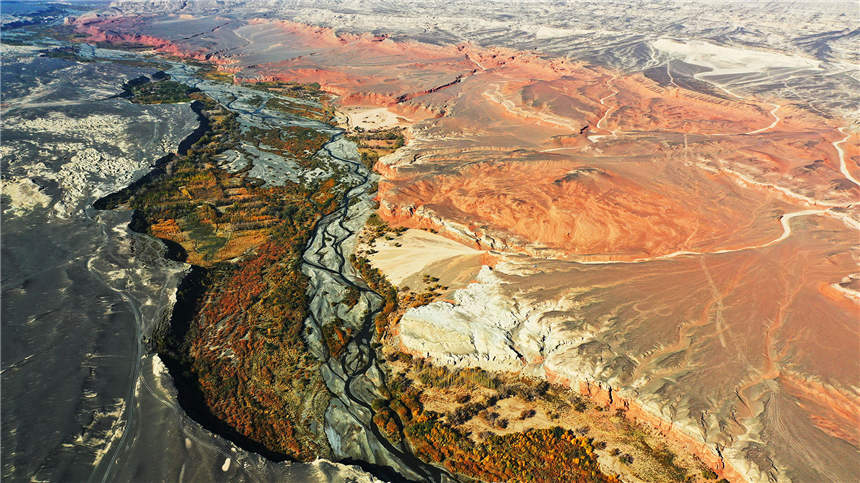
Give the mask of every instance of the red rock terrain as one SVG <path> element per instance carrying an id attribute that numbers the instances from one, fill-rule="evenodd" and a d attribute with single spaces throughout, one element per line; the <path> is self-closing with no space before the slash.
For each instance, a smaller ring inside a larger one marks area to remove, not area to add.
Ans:
<path id="1" fill-rule="evenodd" d="M 481 49 L 471 46 L 433 46 L 368 35 L 337 35 L 330 30 L 292 23 L 258 20 L 252 24 L 287 39 L 291 53 L 314 52 L 239 70 L 241 78 L 319 82 L 325 89 L 340 95 L 342 105 L 381 105 L 413 122 L 412 142 L 397 156 L 378 167 L 387 178 L 380 183 L 381 216 L 410 226 L 440 225 L 442 220 L 475 229 L 475 238 L 493 238 L 496 246 L 580 258 L 634 259 L 683 251 L 715 251 L 764 244 L 781 234 L 778 216 L 797 207 L 851 205 L 860 195 L 860 189 L 841 174 L 837 152 L 832 143 L 843 138 L 836 122 L 784 104 L 773 114 L 773 104 L 750 99 L 719 97 L 672 87 L 667 89 L 640 75 L 620 76 L 595 67 L 503 49 Z M 849 169 L 856 169 L 850 138 L 844 145 Z"/>
<path id="2" fill-rule="evenodd" d="M 511 293 L 539 300 L 574 298 L 582 309 L 567 315 L 600 334 L 601 358 L 617 357 L 625 363 L 611 370 L 595 362 L 593 378 L 612 378 L 629 392 L 643 397 L 648 414 L 662 421 L 702 421 L 697 437 L 750 465 L 738 471 L 751 478 L 764 477 L 773 457 L 800 480 L 826 475 L 838 479 L 845 475 L 858 446 L 860 365 L 858 281 L 850 277 L 857 270 L 860 185 L 860 140 L 844 120 L 823 117 L 779 99 L 739 98 L 715 89 L 710 94 L 659 85 L 639 74 L 627 75 L 567 60 L 542 58 L 539 54 L 465 45 L 434 46 L 370 35 L 337 35 L 333 31 L 293 23 L 258 20 L 237 30 L 248 44 L 224 59 L 244 79 L 318 82 L 344 105 L 382 106 L 411 122 L 408 145 L 378 162 L 380 217 L 398 225 L 435 228 L 464 243 L 530 255 L 534 271 L 511 276 Z M 136 40 L 169 52 L 200 56 L 197 44 L 149 37 L 146 25 L 127 19 L 97 19 L 79 25 L 99 40 Z M 582 351 L 552 362 L 560 367 L 581 363 Z M 655 415 L 654 407 L 672 407 L 675 416 Z"/>

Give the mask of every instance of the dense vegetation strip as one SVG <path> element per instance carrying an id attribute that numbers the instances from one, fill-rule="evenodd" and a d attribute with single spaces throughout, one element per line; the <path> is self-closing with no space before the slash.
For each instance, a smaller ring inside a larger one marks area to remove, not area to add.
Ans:
<path id="1" fill-rule="evenodd" d="M 153 334 L 153 346 L 170 365 L 180 387 L 180 399 L 210 425 L 227 425 L 227 435 L 271 457 L 310 460 L 330 454 L 324 430 L 323 416 L 329 396 L 319 370 L 320 362 L 310 355 L 301 334 L 307 314 L 307 280 L 300 270 L 302 252 L 318 220 L 335 209 L 340 195 L 337 180 L 330 179 L 308 186 L 287 182 L 282 186 L 269 186 L 247 176 L 247 170 L 231 173 L 216 165 L 217 154 L 236 147 L 250 135 L 265 134 L 272 149 L 283 150 L 306 164 L 328 139 L 324 134 L 302 128 L 260 133 L 242 132 L 235 114 L 203 94 L 164 78 L 125 85 L 132 102 L 151 103 L 193 101 L 209 126 L 182 154 L 162 160 L 160 168 L 133 187 L 99 201 L 101 209 L 122 205 L 135 209 L 133 228 L 165 240 L 177 256 L 193 264 L 193 280 L 183 285 L 172 322 Z"/>

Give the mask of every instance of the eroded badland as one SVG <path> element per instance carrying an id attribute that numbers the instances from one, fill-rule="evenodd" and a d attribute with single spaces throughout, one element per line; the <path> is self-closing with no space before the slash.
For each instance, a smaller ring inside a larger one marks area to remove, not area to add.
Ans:
<path id="1" fill-rule="evenodd" d="M 164 54 L 212 62 L 223 79 L 240 85 L 309 86 L 333 96 L 337 117 L 367 164 L 379 172 L 376 213 L 358 236 L 352 265 L 387 302 L 374 323 L 391 385 L 373 406 L 374 421 L 394 440 L 405 437 L 422 459 L 461 475 L 494 481 L 530 471 L 548 481 L 559 475 L 539 473 L 545 446 L 580 461 L 581 479 L 603 474 L 647 480 L 719 474 L 730 479 L 766 480 L 776 465 L 799 481 L 822 475 L 842 481 L 855 471 L 859 417 L 857 323 L 860 300 L 857 262 L 860 136 L 851 121 L 811 110 L 790 100 L 739 94 L 690 74 L 677 83 L 671 74 L 627 73 L 530 51 L 468 44 L 430 44 L 369 34 L 347 34 L 300 23 L 262 19 L 235 21 L 196 37 L 176 35 L 176 24 L 196 25 L 194 18 L 116 16 L 79 18 L 75 27 L 94 41 L 143 43 Z M 270 250 L 272 220 L 260 218 L 261 226 L 214 248 L 188 252 L 202 260 L 231 258 L 253 244 L 263 257 L 299 257 Z M 221 187 L 217 197 L 243 197 L 254 190 L 222 176 L 196 180 L 190 189 Z M 309 223 L 332 212 L 333 194 L 309 204 L 303 191 L 282 202 L 307 205 Z M 182 233 L 161 213 L 152 213 L 153 231 L 184 244 Z M 330 328 L 330 352 L 341 350 L 356 334 Z M 515 458 L 517 448 L 538 448 L 530 461 Z M 499 454 L 520 465 L 503 468 Z M 540 379 L 555 383 L 534 393 Z M 298 248 L 306 239 L 297 235 L 289 246 Z M 318 150 L 326 138 L 308 140 Z"/>

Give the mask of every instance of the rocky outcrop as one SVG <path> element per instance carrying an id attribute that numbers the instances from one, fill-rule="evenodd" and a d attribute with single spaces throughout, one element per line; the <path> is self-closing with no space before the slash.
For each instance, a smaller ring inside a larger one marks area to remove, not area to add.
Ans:
<path id="1" fill-rule="evenodd" d="M 455 292 L 453 302 L 441 301 L 407 311 L 401 320 L 399 328 L 400 341 L 408 351 L 432 357 L 437 362 L 448 365 L 464 367 L 479 367 L 495 370 L 520 371 L 526 362 L 511 339 L 513 332 L 521 326 L 524 314 L 520 314 L 507 298 L 500 294 L 496 279 L 489 267 L 485 266 L 478 275 L 477 282 Z"/>
<path id="2" fill-rule="evenodd" d="M 662 408 L 650 404 L 647 408 L 637 401 L 634 392 L 624 391 L 593 377 L 599 370 L 587 362 L 583 349 L 598 339 L 584 331 L 574 338 L 549 322 L 554 312 L 571 308 L 560 302 L 533 305 L 504 293 L 502 279 L 486 265 L 473 284 L 454 293 L 453 301 L 439 301 L 407 311 L 400 320 L 398 337 L 404 351 L 430 359 L 436 363 L 456 367 L 479 367 L 486 370 L 520 373 L 544 378 L 551 382 L 570 386 L 608 410 L 622 410 L 632 420 L 648 424 L 691 454 L 695 455 L 733 481 L 742 481 L 746 479 L 724 460 L 720 444 L 701 440 L 696 436 L 698 431 L 692 421 L 670 421 L 661 416 Z M 506 264 L 501 263 L 496 270 L 504 271 Z"/>

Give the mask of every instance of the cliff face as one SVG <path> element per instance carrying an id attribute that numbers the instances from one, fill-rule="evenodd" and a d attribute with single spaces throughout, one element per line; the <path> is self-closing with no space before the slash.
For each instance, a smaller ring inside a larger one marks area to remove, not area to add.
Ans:
<path id="1" fill-rule="evenodd" d="M 433 229 L 476 248 L 496 250 L 509 262 L 445 302 L 440 301 L 406 313 L 400 325 L 401 340 L 410 350 L 449 364 L 524 371 L 613 389 L 615 397 L 635 402 L 645 415 L 730 463 L 745 479 L 843 480 L 856 473 L 856 435 L 841 429 L 858 425 L 856 325 L 858 306 L 856 271 L 859 186 L 856 180 L 858 139 L 846 121 L 801 109 L 784 100 L 744 97 L 688 75 L 685 82 L 666 81 L 501 48 L 397 42 L 380 35 L 349 35 L 295 23 L 257 20 L 232 27 L 244 44 L 228 58 L 239 79 L 276 79 L 316 83 L 341 96 L 340 103 L 384 107 L 411 125 L 407 146 L 378 161 L 380 217 L 395 224 Z M 138 40 L 154 36 L 192 57 L 204 44 L 221 53 L 234 39 L 222 29 L 189 40 L 172 36 L 165 26 L 125 21 Z M 96 35 L 117 20 L 97 20 L 84 27 Z"/>

